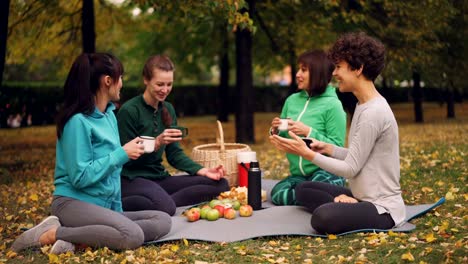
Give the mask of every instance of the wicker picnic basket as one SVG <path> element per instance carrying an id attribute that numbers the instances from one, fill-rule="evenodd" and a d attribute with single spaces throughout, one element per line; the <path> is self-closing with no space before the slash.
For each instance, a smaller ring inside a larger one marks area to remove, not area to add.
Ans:
<path id="1" fill-rule="evenodd" d="M 222 164 L 226 171 L 225 177 L 228 181 L 230 186 L 233 187 L 233 186 L 237 187 L 238 183 L 238 176 L 237 153 L 244 151 L 249 151 L 251 150 L 249 146 L 244 144 L 234 143 L 225 143 L 223 129 L 220 121 L 217 121 L 219 136 L 217 139 L 217 143 L 205 144 L 194 147 L 192 151 L 192 159 L 196 162 L 207 168 L 212 168 Z"/>

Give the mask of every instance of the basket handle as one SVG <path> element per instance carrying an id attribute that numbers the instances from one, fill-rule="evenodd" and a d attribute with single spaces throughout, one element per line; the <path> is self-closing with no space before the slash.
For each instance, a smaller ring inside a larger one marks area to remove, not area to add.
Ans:
<path id="1" fill-rule="evenodd" d="M 218 120 L 217 119 L 218 130 L 220 138 L 219 137 L 220 148 L 222 149 L 220 149 L 223 154 L 225 152 L 225 148 L 224 137 L 222 125 L 220 121 Z"/>

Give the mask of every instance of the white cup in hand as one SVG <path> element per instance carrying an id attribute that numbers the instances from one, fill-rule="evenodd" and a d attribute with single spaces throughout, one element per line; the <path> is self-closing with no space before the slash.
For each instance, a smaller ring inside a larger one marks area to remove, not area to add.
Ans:
<path id="1" fill-rule="evenodd" d="M 150 153 L 154 151 L 155 145 L 155 139 L 154 137 L 146 136 L 141 136 L 139 137 L 143 140 L 142 144 L 144 145 L 144 152 L 146 153 Z"/>
<path id="2" fill-rule="evenodd" d="M 287 131 L 288 129 L 288 122 L 290 119 L 283 118 L 279 120 L 281 121 L 279 122 L 281 122 L 279 126 L 278 125 L 278 130 L 281 131 Z"/>

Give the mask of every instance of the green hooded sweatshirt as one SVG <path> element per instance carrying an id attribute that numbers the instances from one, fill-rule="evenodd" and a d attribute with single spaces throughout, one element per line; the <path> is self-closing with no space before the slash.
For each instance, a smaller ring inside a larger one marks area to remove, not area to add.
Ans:
<path id="1" fill-rule="evenodd" d="M 303 90 L 289 96 L 286 100 L 281 113 L 281 118 L 290 118 L 295 121 L 299 121 L 312 128 L 310 134 L 306 137 L 314 138 L 318 140 L 340 146 L 344 145 L 346 133 L 346 114 L 340 101 L 337 96 L 335 87 L 328 85 L 324 93 L 317 96 L 309 97 L 308 93 Z M 287 158 L 290 164 L 290 174 L 296 176 L 310 176 L 319 168 L 309 161 L 304 159 L 300 156 L 288 153 Z M 287 131 L 280 132 L 280 136 L 289 137 Z"/>

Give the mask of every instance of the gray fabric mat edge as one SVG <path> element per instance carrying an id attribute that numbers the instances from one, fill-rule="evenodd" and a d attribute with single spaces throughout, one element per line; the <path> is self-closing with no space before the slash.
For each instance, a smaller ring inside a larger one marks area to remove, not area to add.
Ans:
<path id="1" fill-rule="evenodd" d="M 269 193 L 278 180 L 264 180 L 262 182 L 262 188 L 267 191 L 267 199 L 269 200 L 261 205 L 266 209 L 255 211 L 251 217 L 238 217 L 234 220 L 220 219 L 216 221 L 210 221 L 202 220 L 190 223 L 180 214 L 190 206 L 178 208 L 175 215 L 172 218 L 172 228 L 169 234 L 156 241 L 149 242 L 146 244 L 158 243 L 167 241 L 183 239 L 216 242 L 235 242 L 259 237 L 272 236 L 293 235 L 327 237 L 328 236 L 319 234 L 311 227 L 310 222 L 311 214 L 306 211 L 299 206 L 275 206 L 268 201 L 270 200 Z M 436 203 L 419 205 L 406 206 L 407 214 L 407 221 L 411 220 L 444 203 L 445 199 L 443 198 Z M 416 226 L 406 221 L 402 226 L 388 230 L 376 230 L 372 229 L 356 230 L 337 235 L 345 235 L 360 232 L 387 232 L 391 230 L 395 232 L 408 232 L 415 229 Z"/>

